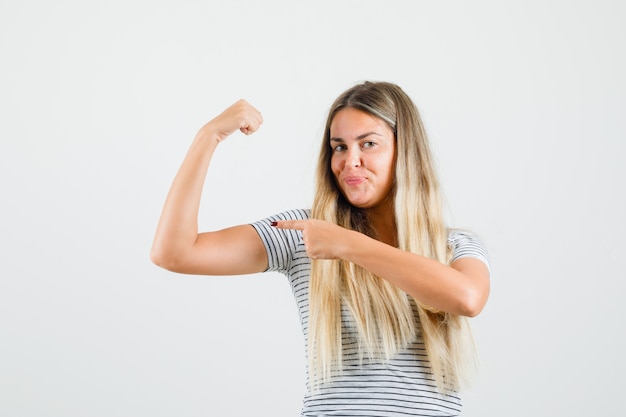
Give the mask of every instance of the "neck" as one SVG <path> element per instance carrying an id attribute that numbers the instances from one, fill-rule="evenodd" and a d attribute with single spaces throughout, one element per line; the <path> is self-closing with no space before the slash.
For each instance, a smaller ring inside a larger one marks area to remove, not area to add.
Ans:
<path id="1" fill-rule="evenodd" d="M 387 203 L 380 206 L 371 208 L 367 211 L 368 219 L 379 240 L 387 244 L 395 247 L 398 244 L 397 239 L 397 231 L 395 221 L 395 215 L 392 204 Z"/>

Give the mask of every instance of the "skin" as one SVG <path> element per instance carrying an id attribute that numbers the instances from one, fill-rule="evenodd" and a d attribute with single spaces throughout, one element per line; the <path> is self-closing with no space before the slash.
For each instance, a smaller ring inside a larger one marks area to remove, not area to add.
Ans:
<path id="1" fill-rule="evenodd" d="M 426 305 L 458 315 L 475 316 L 483 309 L 489 294 L 489 273 L 484 263 L 474 258 L 462 258 L 448 266 L 431 259 L 397 249 L 395 243 L 396 234 L 390 196 L 394 173 L 395 141 L 392 130 L 382 120 L 361 111 L 349 108 L 338 111 L 331 124 L 331 145 L 333 149 L 331 168 L 341 191 L 351 204 L 368 210 L 369 218 L 381 241 L 325 221 L 313 220 L 278 221 L 275 227 L 301 230 L 308 256 L 313 259 L 344 259 L 359 265 L 397 286 Z M 254 133 L 263 122 L 261 113 L 244 100 L 240 100 L 201 128 L 197 134 L 170 188 L 155 235 L 151 253 L 152 262 L 164 268 L 179 273 L 210 275 L 237 275 L 261 272 L 267 269 L 268 261 L 264 246 L 256 231 L 249 225 L 241 225 L 217 231 L 199 233 L 197 221 L 202 189 L 210 161 L 219 143 L 238 130 L 247 135 Z"/>
<path id="2" fill-rule="evenodd" d="M 393 187 L 395 160 L 395 139 L 393 131 L 384 121 L 365 112 L 352 108 L 347 108 L 337 112 L 330 126 L 330 145 L 333 150 L 331 160 L 331 168 L 337 184 L 345 198 L 354 206 L 367 209 L 369 218 L 382 241 L 395 246 L 396 240 L 391 192 Z"/>

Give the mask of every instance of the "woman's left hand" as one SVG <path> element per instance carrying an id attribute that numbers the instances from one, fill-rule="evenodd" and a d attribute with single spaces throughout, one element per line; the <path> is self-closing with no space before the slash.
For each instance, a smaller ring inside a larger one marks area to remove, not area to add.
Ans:
<path id="1" fill-rule="evenodd" d="M 272 223 L 272 226 L 283 229 L 301 230 L 303 240 L 308 256 L 312 259 L 338 259 L 342 258 L 343 250 L 347 244 L 349 235 L 353 232 L 331 222 L 313 219 L 306 220 L 293 220 L 279 221 Z"/>

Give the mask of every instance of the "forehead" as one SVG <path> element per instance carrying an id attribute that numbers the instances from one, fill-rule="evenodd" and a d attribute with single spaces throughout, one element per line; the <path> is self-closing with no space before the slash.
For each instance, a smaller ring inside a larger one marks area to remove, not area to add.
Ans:
<path id="1" fill-rule="evenodd" d="M 331 137 L 340 138 L 347 138 L 353 136 L 357 136 L 366 131 L 370 131 L 385 135 L 389 134 L 393 135 L 393 132 L 386 122 L 379 118 L 367 112 L 357 109 L 349 107 L 339 110 L 334 116 L 330 125 L 330 131 Z"/>

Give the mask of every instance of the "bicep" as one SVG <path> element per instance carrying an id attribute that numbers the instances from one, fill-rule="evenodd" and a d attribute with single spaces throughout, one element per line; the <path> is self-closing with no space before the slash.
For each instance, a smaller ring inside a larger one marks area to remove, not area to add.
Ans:
<path id="1" fill-rule="evenodd" d="M 255 229 L 250 225 L 240 225 L 217 231 L 200 233 L 192 247 L 177 264 L 174 272 L 203 275 L 238 275 L 262 272 L 268 268 L 268 262 L 266 250 L 262 241 Z"/>

